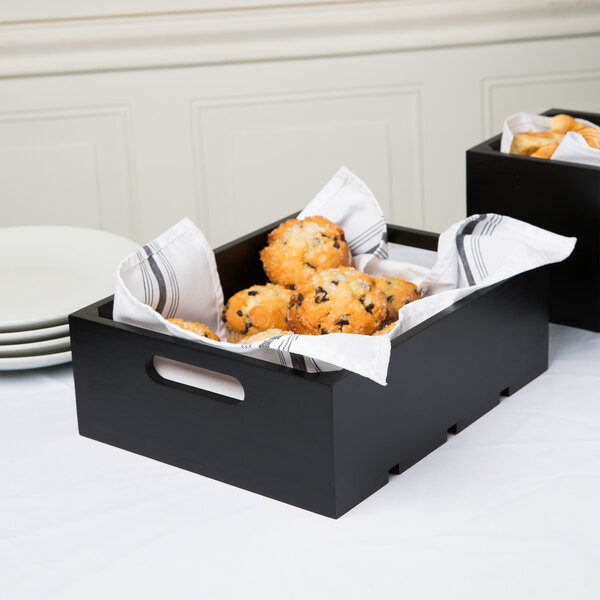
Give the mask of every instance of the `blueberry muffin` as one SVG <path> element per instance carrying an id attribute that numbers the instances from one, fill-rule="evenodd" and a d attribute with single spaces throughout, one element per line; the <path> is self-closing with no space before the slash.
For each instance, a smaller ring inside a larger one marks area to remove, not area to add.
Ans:
<path id="1" fill-rule="evenodd" d="M 228 342 L 239 342 L 242 337 L 255 334 L 273 328 L 284 330 L 290 330 L 286 320 L 291 291 L 281 286 L 273 284 L 254 285 L 233 295 L 224 306 L 222 319 L 226 327 Z"/>
<path id="2" fill-rule="evenodd" d="M 260 341 L 265 340 L 272 337 L 278 336 L 291 335 L 292 333 L 291 331 L 278 329 L 273 328 L 248 336 L 243 337 L 240 341 L 240 343 L 249 344 Z"/>
<path id="3" fill-rule="evenodd" d="M 351 267 L 339 267 L 339 268 L 317 271 L 313 276 L 301 283 L 291 297 L 288 318 L 290 329 L 296 333 L 315 335 L 333 333 L 352 333 L 369 335 L 378 329 L 387 316 L 387 305 L 385 294 L 377 288 L 374 278 Z"/>
<path id="4" fill-rule="evenodd" d="M 169 318 L 168 321 L 184 329 L 185 330 L 190 331 L 202 336 L 216 341 L 220 341 L 220 338 L 208 327 L 204 324 L 190 321 L 186 321 L 180 318 Z"/>
<path id="5" fill-rule="evenodd" d="M 397 320 L 398 316 L 398 311 L 405 305 L 420 298 L 416 285 L 403 279 L 385 276 L 375 277 L 376 286 L 385 294 L 387 303 L 387 320 Z"/>
<path id="6" fill-rule="evenodd" d="M 268 245 L 259 253 L 266 274 L 271 282 L 293 289 L 299 283 L 311 276 L 317 271 L 342 266 L 352 266 L 352 257 L 342 229 L 334 223 L 321 216 L 312 216 L 302 220 L 290 219 L 283 223 L 268 235 Z"/>

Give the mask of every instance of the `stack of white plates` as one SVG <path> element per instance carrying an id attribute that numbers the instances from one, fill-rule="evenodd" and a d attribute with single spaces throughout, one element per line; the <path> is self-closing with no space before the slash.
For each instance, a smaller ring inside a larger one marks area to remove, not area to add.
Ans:
<path id="1" fill-rule="evenodd" d="M 71 360 L 68 320 L 68 314 L 114 293 L 116 267 L 123 258 L 138 248 L 136 243 L 117 235 L 93 229 L 53 226 L 0 227 L 0 371 L 28 369 L 61 364 Z"/>

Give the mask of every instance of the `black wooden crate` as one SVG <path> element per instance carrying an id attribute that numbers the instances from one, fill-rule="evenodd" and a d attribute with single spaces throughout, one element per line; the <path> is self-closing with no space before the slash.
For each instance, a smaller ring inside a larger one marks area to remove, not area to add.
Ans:
<path id="1" fill-rule="evenodd" d="M 536 269 L 470 295 L 393 340 L 387 387 L 348 371 L 311 374 L 113 321 L 111 297 L 70 315 L 70 325 L 79 430 L 82 435 L 336 519 L 388 482 L 389 474 L 404 471 L 446 441 L 448 432 L 459 432 L 499 403 L 500 394 L 511 394 L 545 371 L 548 363 L 548 319 L 545 269 Z M 226 298 L 239 289 L 266 280 L 257 255 L 276 223 L 215 251 Z M 243 386 L 246 398 L 241 402 L 163 379 L 153 367 L 153 356 L 159 356 L 235 377 Z M 390 242 L 435 250 L 437 235 L 390 225 L 388 232 Z"/>
<path id="2" fill-rule="evenodd" d="M 466 154 L 467 177 L 467 215 L 483 213 L 497 213 L 510 216 L 562 235 L 579 238 L 569 259 L 551 266 L 550 271 L 550 321 L 600 332 L 600 167 L 500 153 L 500 134 L 468 150 Z M 542 114 L 549 116 L 562 113 L 585 119 L 600 126 L 600 115 L 562 109 L 551 109 Z"/>

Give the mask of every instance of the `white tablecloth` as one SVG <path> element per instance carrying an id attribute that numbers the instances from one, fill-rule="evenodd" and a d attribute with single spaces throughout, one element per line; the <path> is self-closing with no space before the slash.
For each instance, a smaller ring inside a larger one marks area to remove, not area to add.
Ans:
<path id="1" fill-rule="evenodd" d="M 548 371 L 400 476 L 392 476 L 389 484 L 338 520 L 333 520 L 78 436 L 71 365 L 0 375 L 0 598 L 9 600 L 178 599 L 316 599 L 459 598 L 463 600 L 600 599 L 600 335 L 571 328 L 551 325 L 550 367 Z"/>

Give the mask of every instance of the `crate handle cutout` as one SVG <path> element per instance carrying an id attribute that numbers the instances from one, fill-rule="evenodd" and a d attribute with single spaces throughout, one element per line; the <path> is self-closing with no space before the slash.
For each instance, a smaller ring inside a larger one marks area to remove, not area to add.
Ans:
<path id="1" fill-rule="evenodd" d="M 216 400 L 232 404 L 238 404 L 244 400 L 245 394 L 243 386 L 235 377 L 156 355 L 148 361 L 148 371 L 151 377 L 158 383 L 207 395 Z"/>

